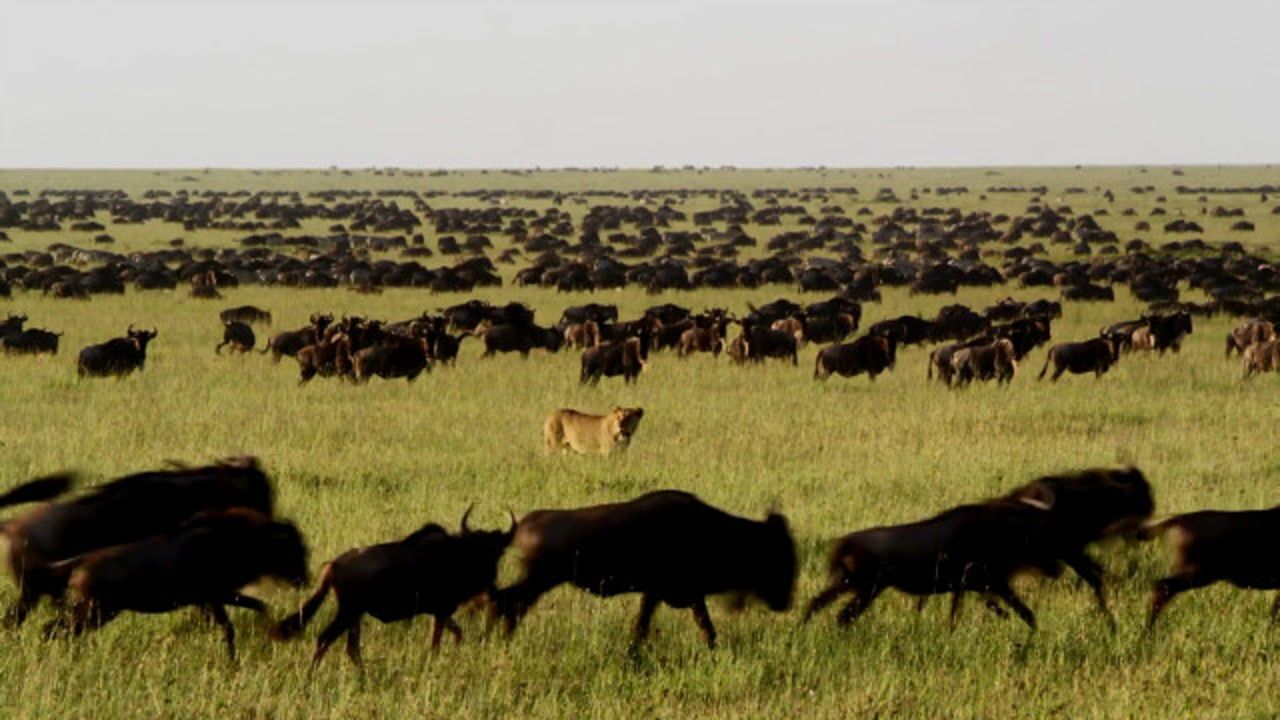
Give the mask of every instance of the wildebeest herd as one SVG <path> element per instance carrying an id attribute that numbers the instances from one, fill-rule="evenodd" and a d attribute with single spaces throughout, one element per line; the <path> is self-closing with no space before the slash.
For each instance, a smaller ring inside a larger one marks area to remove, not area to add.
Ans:
<path id="1" fill-rule="evenodd" d="M 317 587 L 297 611 L 289 611 L 271 631 L 281 641 L 299 635 L 331 593 L 337 600 L 336 614 L 318 636 L 312 660 L 318 663 L 333 643 L 345 635 L 347 655 L 359 666 L 361 623 L 366 614 L 386 623 L 423 615 L 434 617 L 433 647 L 447 630 L 461 643 L 463 630 L 452 617 L 461 606 L 475 600 L 510 634 L 543 594 L 565 583 L 602 597 L 633 593 L 641 596 L 632 649 L 645 639 L 658 606 L 689 609 L 708 647 L 718 636 L 705 601 L 719 593 L 757 599 L 775 613 L 790 609 L 800 563 L 788 519 L 774 511 L 759 521 L 731 515 L 686 492 L 665 489 L 622 502 L 571 509 L 543 509 L 512 517 L 506 530 L 475 530 L 466 510 L 456 533 L 433 521 L 400 540 L 354 549 L 322 565 Z M 202 467 L 179 466 L 120 477 L 68 498 L 75 478 L 64 474 L 32 480 L 0 496 L 0 507 L 42 503 L 2 523 L 20 596 L 8 615 L 11 624 L 21 623 L 45 596 L 56 602 L 58 616 L 45 627 L 46 637 L 75 636 L 99 628 L 123 612 L 160 613 L 195 607 L 223 629 L 228 654 L 235 658 L 235 633 L 227 606 L 267 613 L 266 604 L 242 591 L 254 582 L 272 577 L 299 587 L 309 579 L 308 549 L 299 528 L 274 514 L 273 485 L 254 457 L 241 457 Z M 1012 612 L 1034 630 L 1035 614 L 1013 589 L 1012 579 L 1028 571 L 1056 579 L 1068 567 L 1092 588 L 1099 610 L 1113 629 L 1101 568 L 1088 547 L 1109 535 L 1141 539 L 1170 534 L 1176 551 L 1174 572 L 1154 583 L 1147 629 L 1177 594 L 1223 580 L 1243 588 L 1280 589 L 1280 565 L 1256 547 L 1268 547 L 1280 531 L 1280 508 L 1247 512 L 1197 512 L 1151 521 L 1155 505 L 1150 485 L 1138 468 L 1092 469 L 1038 478 L 999 497 L 955 507 L 919 522 L 860 530 L 838 538 L 830 554 L 829 585 L 808 602 L 803 621 L 849 595 L 836 620 L 846 626 L 867 611 L 877 596 L 890 588 L 921 598 L 950 595 L 950 625 L 955 626 L 963 597 L 975 594 L 996 615 Z M 498 564 L 509 547 L 518 552 L 524 570 L 516 582 L 499 587 Z M 1271 615 L 1280 614 L 1280 594 Z"/>

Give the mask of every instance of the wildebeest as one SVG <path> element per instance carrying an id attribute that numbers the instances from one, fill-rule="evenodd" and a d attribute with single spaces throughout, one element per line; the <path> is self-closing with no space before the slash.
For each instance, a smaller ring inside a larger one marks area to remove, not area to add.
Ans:
<path id="1" fill-rule="evenodd" d="M 680 336 L 678 346 L 678 353 L 680 357 L 686 357 L 693 353 L 708 352 L 714 356 L 718 357 L 724 346 L 722 321 L 716 321 L 709 327 L 704 328 L 695 326 L 687 329 Z"/>
<path id="2" fill-rule="evenodd" d="M 602 377 L 611 377 L 622 376 L 627 384 L 635 381 L 646 366 L 646 350 L 643 338 L 631 337 L 624 340 L 600 344 L 584 351 L 581 358 L 580 383 L 596 385 Z"/>
<path id="3" fill-rule="evenodd" d="M 847 593 L 854 596 L 839 612 L 836 621 L 845 626 L 858 618 L 885 589 L 893 588 L 917 596 L 951 593 L 952 599 L 949 623 L 954 626 L 964 593 L 979 593 L 995 609 L 993 598 L 1004 601 L 1030 628 L 1035 628 L 1035 615 L 1010 587 L 1012 578 L 1023 571 L 1034 570 L 1056 578 L 1062 568 L 1044 532 L 1050 520 L 1048 511 L 1025 503 L 1004 500 L 959 506 L 924 521 L 857 531 L 837 540 L 829 558 L 830 585 L 810 601 L 805 614 L 806 620 Z"/>
<path id="4" fill-rule="evenodd" d="M 814 379 L 825 380 L 833 373 L 846 377 L 852 377 L 865 372 L 873 382 L 878 374 L 893 368 L 896 363 L 896 343 L 893 336 L 868 334 L 848 343 L 829 346 L 820 350 L 815 359 Z"/>
<path id="5" fill-rule="evenodd" d="M 602 598 L 625 593 L 642 593 L 641 605 L 634 632 L 633 648 L 647 637 L 651 616 L 661 602 L 675 608 L 690 608 L 708 646 L 714 647 L 716 635 L 705 601 L 708 595 L 734 592 L 759 597 L 774 612 L 789 608 L 796 575 L 796 553 L 785 517 L 773 512 L 762 522 L 730 515 L 685 492 L 669 490 L 650 493 L 629 501 L 568 510 L 541 510 L 530 513 L 518 522 L 513 544 L 522 554 L 524 576 L 519 582 L 498 592 L 495 603 L 509 634 L 541 595 L 566 582 Z"/>
<path id="6" fill-rule="evenodd" d="M 558 351 L 563 341 L 562 335 L 553 328 L 544 328 L 534 325 L 520 325 L 504 323 L 492 326 L 482 335 L 485 347 L 482 357 L 488 357 L 498 352 L 517 352 L 526 358 L 533 348 L 542 348 L 554 353 Z"/>
<path id="7" fill-rule="evenodd" d="M 1050 365 L 1055 366 L 1051 380 L 1056 381 L 1065 372 L 1076 374 L 1091 372 L 1095 373 L 1095 377 L 1099 377 L 1110 369 L 1119 359 L 1118 348 L 1114 340 L 1102 337 L 1082 342 L 1061 343 L 1051 347 L 1047 354 L 1045 364 L 1037 379 L 1043 379 Z"/>
<path id="8" fill-rule="evenodd" d="M 1162 355 L 1167 350 L 1171 350 L 1176 353 L 1180 351 L 1182 339 L 1193 332 L 1191 315 L 1185 310 L 1170 314 L 1146 316 L 1151 335 L 1154 349 Z"/>
<path id="9" fill-rule="evenodd" d="M 994 379 L 1000 384 L 1012 381 L 1017 369 L 1017 363 L 1012 342 L 1007 339 L 1001 339 L 989 344 L 962 348 L 956 351 L 951 359 L 954 380 L 961 386 L 966 385 L 975 379 L 983 381 Z"/>
<path id="10" fill-rule="evenodd" d="M 858 328 L 859 316 L 849 313 L 839 313 L 832 315 L 819 315 L 806 317 L 804 325 L 804 336 L 805 340 L 816 343 L 829 343 L 842 341 Z"/>
<path id="11" fill-rule="evenodd" d="M 933 322 L 911 315 L 904 315 L 894 318 L 880 321 L 872 325 L 867 331 L 868 335 L 883 335 L 891 338 L 899 345 L 909 345 L 925 343 L 929 340 L 933 331 Z"/>
<path id="12" fill-rule="evenodd" d="M 215 349 L 216 354 L 220 354 L 223 347 L 230 345 L 232 352 L 246 353 L 252 350 L 256 343 L 256 338 L 252 329 L 247 323 L 235 320 L 224 320 L 224 330 L 222 342 L 217 345 Z"/>
<path id="13" fill-rule="evenodd" d="M 99 548 L 123 544 L 166 532 L 199 512 L 243 506 L 270 515 L 273 505 L 271 483 L 253 457 L 228 460 L 211 466 L 144 472 L 118 478 L 74 499 L 46 504 L 0 525 L 9 543 L 10 566 L 21 592 L 9 619 L 19 624 L 45 594 L 58 600 L 63 594 L 66 577 L 50 571 L 53 564 Z M 28 484 L 35 488 L 50 488 L 51 479 Z M 70 483 L 64 479 L 63 490 Z"/>
<path id="14" fill-rule="evenodd" d="M 1266 342 L 1275 339 L 1276 335 L 1273 323 L 1259 319 L 1251 319 L 1244 322 L 1229 332 L 1226 337 L 1226 355 L 1229 359 L 1233 352 L 1243 355 L 1246 348 L 1256 343 Z"/>
<path id="15" fill-rule="evenodd" d="M 344 334 L 338 333 L 331 337 L 321 339 L 298 350 L 295 357 L 299 367 L 299 385 L 304 385 L 318 375 L 322 377 L 331 377 L 335 375 L 346 377 L 351 369 L 350 339 Z"/>
<path id="16" fill-rule="evenodd" d="M 234 627 L 226 613 L 225 605 L 238 605 L 260 610 L 261 602 L 240 595 L 238 590 L 264 577 L 277 578 L 294 585 L 304 585 L 307 579 L 307 550 L 297 527 L 244 507 L 196 515 L 168 533 L 128 544 L 96 549 L 60 564 L 55 571 L 68 573 L 69 603 L 65 616 L 50 629 L 65 632 L 73 636 L 102 627 L 121 612 L 163 613 L 190 606 L 202 607 L 223 629 L 228 654 L 235 659 Z"/>
<path id="17" fill-rule="evenodd" d="M 14 333 L 21 332 L 24 328 L 25 323 L 28 319 L 28 316 L 10 314 L 2 321 L 0 321 L 0 338 Z"/>
<path id="18" fill-rule="evenodd" d="M 761 325 L 747 323 L 728 348 L 728 355 L 741 365 L 748 361 L 760 363 L 769 358 L 788 360 L 794 365 L 798 364 L 797 340 L 795 336 L 785 331 Z"/>
<path id="19" fill-rule="evenodd" d="M 385 624 L 425 614 L 434 618 L 431 646 L 437 647 L 445 630 L 449 630 L 460 644 L 463 632 L 451 616 L 461 604 L 482 593 L 493 597 L 499 561 L 518 527 L 513 516 L 508 531 L 473 531 L 467 524 L 470 508 L 463 515 L 460 534 L 451 535 L 439 524 L 430 523 L 399 541 L 354 549 L 323 565 L 318 585 L 299 611 L 275 626 L 272 635 L 279 640 L 296 636 L 314 616 L 331 591 L 338 600 L 337 614 L 318 637 L 312 664 L 318 663 L 332 644 L 345 633 L 347 637 L 347 654 L 357 666 L 361 665 L 360 644 L 361 618 L 367 613 Z"/>
<path id="20" fill-rule="evenodd" d="M 356 380 L 363 382 L 376 375 L 385 379 L 404 377 L 407 381 L 412 382 L 425 370 L 430 372 L 431 366 L 428 357 L 430 348 L 429 341 L 425 338 L 412 338 L 390 337 L 377 345 L 360 350 L 353 355 L 351 360 Z"/>
<path id="21" fill-rule="evenodd" d="M 21 354 L 31 354 L 48 353 L 54 355 L 58 353 L 60 338 L 63 334 L 37 328 L 29 328 L 21 331 L 0 336 L 0 350 L 6 353 Z"/>
<path id="22" fill-rule="evenodd" d="M 583 349 L 597 345 L 600 341 L 599 325 L 593 320 L 587 320 L 582 322 L 569 324 L 564 330 L 564 344 L 569 348 Z"/>
<path id="23" fill-rule="evenodd" d="M 249 324 L 261 323 L 269 326 L 272 322 L 272 316 L 270 312 L 252 305 L 245 305 L 222 310 L 219 315 L 220 319 L 223 323 L 238 322 Z"/>
<path id="24" fill-rule="evenodd" d="M 125 337 L 113 339 L 101 344 L 87 346 L 80 352 L 77 362 L 78 374 L 82 377 L 112 376 L 123 377 L 144 368 L 148 343 L 158 335 L 158 331 L 135 330 L 130 324 Z"/>
<path id="25" fill-rule="evenodd" d="M 311 314 L 310 325 L 296 330 L 277 333 L 270 338 L 260 352 L 264 354 L 271 353 L 275 362 L 279 362 L 282 356 L 294 356 L 305 347 L 315 344 L 324 334 L 326 330 L 333 322 L 333 314 Z"/>
<path id="26" fill-rule="evenodd" d="M 1155 582 L 1147 629 L 1152 628 L 1161 612 L 1174 597 L 1184 592 L 1222 581 L 1247 589 L 1280 590 L 1280 561 L 1272 550 L 1280 540 L 1280 505 L 1266 510 L 1242 511 L 1203 511 L 1173 516 L 1148 526 L 1148 532 L 1170 535 L 1175 552 L 1174 573 Z M 1280 594 L 1271 605 L 1272 621 L 1280 619 Z"/>

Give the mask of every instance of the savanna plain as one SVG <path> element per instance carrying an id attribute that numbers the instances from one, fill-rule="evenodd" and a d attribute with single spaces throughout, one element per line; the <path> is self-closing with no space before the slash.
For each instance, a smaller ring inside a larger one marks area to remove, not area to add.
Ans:
<path id="1" fill-rule="evenodd" d="M 302 326 L 316 310 L 397 320 L 471 299 L 527 302 L 548 325 L 568 306 L 590 301 L 615 303 L 624 319 L 660 302 L 736 311 L 786 296 L 803 304 L 829 297 L 784 285 L 647 294 L 641 287 L 573 294 L 514 284 L 517 262 L 499 266 L 504 286 L 456 294 L 401 287 L 378 294 L 242 285 L 218 301 L 190 298 L 186 288 L 69 300 L 18 290 L 0 308 L 65 333 L 58 356 L 0 358 L 0 489 L 58 470 L 75 470 L 82 486 L 175 460 L 195 463 L 240 454 L 257 455 L 276 482 L 279 512 L 297 523 L 310 547 L 312 569 L 349 548 L 399 538 L 431 519 L 452 527 L 473 502 L 473 525 L 505 526 L 507 513 L 625 500 L 662 487 L 687 490 L 732 513 L 758 518 L 774 508 L 788 516 L 799 556 L 797 607 L 823 586 L 829 542 L 853 529 L 918 520 L 954 505 L 995 495 L 1042 474 L 1094 466 L 1137 465 L 1153 484 L 1158 516 L 1194 510 L 1263 508 L 1280 502 L 1280 465 L 1275 446 L 1280 378 L 1273 373 L 1243 382 L 1239 361 L 1223 359 L 1223 338 L 1238 319 L 1201 316 L 1178 354 L 1130 354 L 1108 374 L 1036 381 L 1046 348 L 1032 352 L 1009 387 L 978 383 L 959 391 L 926 380 L 927 348 L 900 349 L 896 368 L 878 378 L 813 380 L 814 345 L 801 349 L 798 367 L 774 361 L 741 368 L 723 356 L 656 353 L 635 385 L 608 378 L 594 389 L 578 383 L 578 350 L 481 358 L 482 344 L 466 340 L 455 367 L 439 367 L 414 382 L 373 380 L 362 386 L 324 378 L 299 388 L 294 361 L 214 353 L 222 307 L 251 303 L 272 311 L 275 331 Z M 363 674 L 336 652 L 311 671 L 315 623 L 301 640 L 284 643 L 267 638 L 268 621 L 238 609 L 239 662 L 227 661 L 218 631 L 195 612 L 126 616 L 80 641 L 44 641 L 40 627 L 54 615 L 46 604 L 22 628 L 0 631 L 0 704 L 7 717 L 1008 717 L 1248 717 L 1280 714 L 1280 628 L 1267 622 L 1271 594 L 1219 586 L 1180 596 L 1150 637 L 1142 632 L 1152 582 L 1168 568 L 1165 544 L 1113 542 L 1097 547 L 1118 629 L 1112 634 L 1076 577 L 1019 579 L 1017 588 L 1040 619 L 1036 633 L 970 604 L 951 633 L 941 599 L 917 613 L 911 598 L 890 591 L 852 627 L 838 630 L 829 614 L 802 625 L 799 614 L 712 604 L 721 645 L 708 651 L 686 612 L 659 609 L 650 641 L 637 656 L 626 652 L 638 597 L 601 600 L 565 586 L 545 596 L 510 640 L 490 632 L 478 611 L 459 615 L 465 642 L 429 649 L 430 619 L 365 627 Z M 865 223 L 902 205 L 1019 214 L 1033 201 L 1099 215 L 1100 226 L 1156 246 L 1173 239 L 1160 226 L 1176 216 L 1201 223 L 1205 242 L 1237 241 L 1266 256 L 1280 244 L 1279 197 L 1178 193 L 1175 187 L 1280 184 L 1280 169 L 1260 167 L 962 169 L 456 172 L 354 171 L 1 171 L 0 191 L 121 188 L 137 199 L 148 190 L 434 190 L 430 206 L 479 207 L 500 199 L 471 191 L 498 190 L 814 189 L 808 207 L 836 204 Z M 541 420 L 559 406 L 601 412 L 615 405 L 640 406 L 647 412 L 629 451 L 606 458 L 543 453 Z M 862 326 L 907 312 L 930 316 L 953 301 L 981 309 L 1007 296 L 1057 299 L 1058 289 L 1010 284 L 938 296 L 885 287 L 882 302 L 864 303 Z M 119 335 L 131 323 L 158 330 L 145 370 L 122 380 L 77 378 L 77 349 Z M 162 249 L 179 236 L 188 248 L 233 246 L 248 232 L 184 229 L 157 221 L 117 226 L 100 212 L 116 253 Z M 1093 338 L 1105 324 L 1138 317 L 1146 308 L 1118 284 L 1116 302 L 1066 302 L 1053 342 Z M 42 249 L 55 242 L 91 248 L 93 232 L 8 230 L 0 253 Z M 266 584 L 250 589 L 280 615 L 299 606 L 305 591 Z M 1242 234 L 1201 208 L 1241 207 L 1256 230 Z M 760 256 L 774 234 L 806 228 L 745 224 Z M 717 207 L 716 197 L 696 196 L 676 205 L 684 213 Z M 501 203 L 544 211 L 549 199 L 511 196 Z M 327 233 L 328 223 L 310 220 L 285 234 Z M 994 193 L 987 187 L 1040 185 L 1044 192 Z M 0 604 L 13 603 L 17 590 L 7 577 L 0 585 Z M 830 187 L 857 187 L 858 194 L 820 200 Z M 911 191 L 957 186 L 970 192 L 944 195 Z M 424 223 L 425 245 L 435 247 L 439 233 Z M 578 222 L 588 205 L 563 205 Z M 1050 254 L 1065 260 L 1071 246 L 1051 246 Z M 511 242 L 493 233 L 494 256 Z M 1205 299 L 1183 283 L 1183 300 Z"/>

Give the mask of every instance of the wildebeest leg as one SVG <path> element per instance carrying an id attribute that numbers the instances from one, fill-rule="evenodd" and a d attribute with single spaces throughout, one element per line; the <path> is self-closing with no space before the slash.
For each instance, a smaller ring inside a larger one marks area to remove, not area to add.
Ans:
<path id="1" fill-rule="evenodd" d="M 224 346 L 227 345 L 227 341 L 224 341 L 218 344 L 215 349 L 216 354 L 221 354 L 221 351 Z"/>
<path id="2" fill-rule="evenodd" d="M 991 589 L 992 594 L 1004 601 L 1024 623 L 1026 623 L 1032 630 L 1036 630 L 1036 622 L 1034 614 L 1031 610 L 1016 594 L 1007 584 L 1001 587 L 995 587 Z"/>
<path id="3" fill-rule="evenodd" d="M 350 660 L 359 668 L 363 669 L 363 664 L 360 645 L 361 639 L 361 618 L 356 616 L 347 633 L 346 644 L 346 653 Z"/>
<path id="4" fill-rule="evenodd" d="M 650 629 L 651 619 L 659 603 L 657 596 L 646 592 L 641 598 L 641 605 L 634 629 L 632 642 L 630 648 L 633 653 L 648 636 Z"/>
<path id="5" fill-rule="evenodd" d="M 349 612 L 345 612 L 340 608 L 338 613 L 328 626 L 323 630 L 318 638 L 312 661 L 312 668 L 316 666 L 327 652 L 332 644 L 344 633 L 348 631 L 359 619 L 359 615 Z"/>
<path id="6" fill-rule="evenodd" d="M 519 622 L 541 595 L 559 584 L 559 575 L 554 575 L 555 579 L 537 579 L 536 570 L 529 570 L 526 579 L 515 585 L 501 591 L 495 604 L 497 611 L 503 618 L 505 633 L 509 636 L 514 632 Z"/>
<path id="7" fill-rule="evenodd" d="M 1273 623 L 1280 620 L 1280 592 L 1278 592 L 1274 601 L 1271 607 L 1270 614 L 1271 620 Z"/>
<path id="8" fill-rule="evenodd" d="M 915 603 L 915 611 L 919 613 L 923 612 L 927 604 L 929 597 L 928 595 L 921 595 L 916 598 Z"/>
<path id="9" fill-rule="evenodd" d="M 951 596 L 950 608 L 948 618 L 948 631 L 954 631 L 961 606 L 963 598 L 963 591 L 954 591 Z M 928 596 L 922 596 L 922 600 Z"/>
<path id="10" fill-rule="evenodd" d="M 705 602 L 705 598 L 700 598 L 692 605 L 691 609 L 695 620 L 709 648 L 714 650 L 717 636 L 715 628 L 710 616 Z"/>
<path id="11" fill-rule="evenodd" d="M 213 604 L 206 607 L 207 612 L 214 622 L 222 627 L 227 648 L 229 659 L 234 662 L 235 658 L 235 632 L 234 627 L 226 611 L 225 607 L 221 604 Z"/>
<path id="12" fill-rule="evenodd" d="M 1056 382 L 1065 371 L 1066 367 L 1065 366 L 1056 366 L 1054 372 L 1051 377 L 1051 382 Z"/>
<path id="13" fill-rule="evenodd" d="M 447 617 L 444 619 L 445 629 L 447 630 L 454 636 L 455 644 L 462 644 L 463 634 L 461 628 L 452 617 Z"/>
<path id="14" fill-rule="evenodd" d="M 995 615 L 1002 619 L 1007 619 L 1009 616 L 1007 611 L 997 603 L 995 598 L 988 594 L 984 594 L 983 597 L 984 606 Z"/>
<path id="15" fill-rule="evenodd" d="M 32 610 L 36 607 L 42 594 L 39 583 L 31 579 L 20 578 L 21 588 L 19 598 L 6 615 L 6 624 L 11 627 L 17 627 L 21 625 Z"/>
<path id="16" fill-rule="evenodd" d="M 1105 617 L 1112 632 L 1116 631 L 1116 623 L 1107 605 L 1102 579 L 1102 569 L 1095 560 L 1082 550 L 1081 552 L 1064 557 L 1064 562 L 1076 572 L 1092 589 L 1099 609 Z"/>
<path id="17" fill-rule="evenodd" d="M 837 617 L 837 623 L 841 626 L 846 626 L 852 623 L 866 611 L 877 596 L 882 592 L 882 587 L 868 587 L 855 590 L 855 597 L 840 610 Z"/>
<path id="18" fill-rule="evenodd" d="M 1155 582 L 1151 608 L 1146 629 L 1150 631 L 1154 626 L 1159 615 L 1171 600 L 1177 595 L 1183 592 L 1204 586 L 1213 582 L 1213 578 L 1199 577 L 1192 573 L 1185 573 L 1164 578 Z"/>
<path id="19" fill-rule="evenodd" d="M 439 616 L 435 616 L 433 620 L 433 625 L 431 639 L 431 645 L 432 649 L 438 648 L 444 629 L 444 620 Z"/>
<path id="20" fill-rule="evenodd" d="M 821 592 L 811 600 L 805 612 L 802 622 L 806 622 L 815 614 L 829 605 L 850 589 L 842 580 L 836 580 L 827 588 Z"/>

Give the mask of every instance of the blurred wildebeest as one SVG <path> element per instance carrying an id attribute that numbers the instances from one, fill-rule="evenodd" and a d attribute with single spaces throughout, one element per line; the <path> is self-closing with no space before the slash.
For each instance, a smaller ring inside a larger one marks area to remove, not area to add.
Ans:
<path id="1" fill-rule="evenodd" d="M 252 305 L 246 305 L 225 309 L 220 312 L 220 319 L 224 324 L 229 322 L 236 321 L 248 324 L 262 323 L 268 325 L 272 324 L 272 316 L 270 312 Z"/>
<path id="2" fill-rule="evenodd" d="M 96 549 L 123 544 L 166 532 L 198 512 L 244 506 L 269 515 L 273 507 L 271 483 L 253 457 L 228 460 L 211 466 L 145 472 L 118 478 L 74 499 L 43 505 L 0 526 L 9 543 L 10 566 L 20 590 L 18 602 L 10 613 L 10 621 L 20 623 L 45 594 L 59 600 L 65 588 L 65 576 L 50 571 L 51 565 Z M 52 488 L 55 481 L 45 479 L 18 488 Z M 69 486 L 69 478 L 62 477 L 62 490 Z"/>
<path id="3" fill-rule="evenodd" d="M 223 340 L 215 348 L 216 354 L 220 354 L 223 347 L 230 345 L 232 352 L 246 353 L 252 350 L 256 343 L 256 338 L 252 329 L 247 323 L 235 320 L 224 320 L 224 329 Z"/>
<path id="4" fill-rule="evenodd" d="M 951 359 L 954 381 L 963 387 L 975 379 L 983 381 L 994 379 L 1000 384 L 1012 381 L 1017 369 L 1017 363 L 1012 342 L 1007 339 L 1001 339 L 989 344 L 966 347 L 956 350 Z"/>
<path id="5" fill-rule="evenodd" d="M 1159 353 L 1163 355 L 1166 350 L 1171 350 L 1176 353 L 1180 351 L 1181 343 L 1184 337 L 1192 333 L 1192 320 L 1190 314 L 1184 311 L 1164 315 L 1152 315 L 1146 317 L 1151 336 L 1154 349 Z"/>
<path id="6" fill-rule="evenodd" d="M 832 315 L 819 315 L 806 317 L 803 330 L 805 340 L 816 343 L 827 343 L 840 342 L 858 329 L 859 316 L 848 313 L 839 313 Z"/>
<path id="7" fill-rule="evenodd" d="M 78 374 L 82 377 L 111 376 L 123 377 L 145 367 L 146 353 L 149 342 L 158 335 L 158 331 L 135 330 L 130 324 L 125 337 L 113 339 L 101 344 L 87 346 L 79 353 L 77 364 Z"/>
<path id="8" fill-rule="evenodd" d="M 431 349 L 427 338 L 405 338 L 393 336 L 374 346 L 363 349 L 355 353 L 351 360 L 356 380 L 363 383 L 374 375 L 387 379 L 403 377 L 412 383 L 424 370 L 430 372 L 431 366 L 428 357 Z"/>
<path id="9" fill-rule="evenodd" d="M 28 318 L 25 314 L 19 315 L 10 314 L 2 321 L 0 321 L 0 337 L 15 333 L 22 331 Z"/>
<path id="10" fill-rule="evenodd" d="M 1243 352 L 1243 375 L 1246 380 L 1255 374 L 1270 372 L 1280 368 L 1280 338 L 1250 344 Z"/>
<path id="11" fill-rule="evenodd" d="M 451 617 L 459 606 L 479 594 L 494 596 L 498 564 L 517 528 L 514 516 L 508 531 L 473 531 L 468 525 L 469 508 L 462 518 L 460 534 L 451 536 L 441 525 L 430 523 L 401 540 L 350 550 L 322 566 L 318 585 L 297 613 L 280 622 L 271 633 L 278 640 L 296 636 L 321 607 L 331 590 L 339 603 L 335 617 L 318 637 L 312 664 L 319 663 L 334 641 L 346 633 L 348 657 L 358 666 L 362 664 L 360 649 L 361 619 L 367 613 L 385 624 L 425 614 L 434 618 L 431 646 L 437 647 L 446 628 L 460 644 L 463 632 Z"/>
<path id="12" fill-rule="evenodd" d="M 1226 337 L 1226 355 L 1229 359 L 1233 352 L 1243 355 L 1246 348 L 1256 343 L 1266 342 L 1275 339 L 1276 335 L 1273 323 L 1259 319 L 1251 319 L 1244 322 L 1229 332 Z"/>
<path id="13" fill-rule="evenodd" d="M 569 307 L 565 309 L 556 327 L 563 330 L 572 325 L 592 321 L 598 324 L 618 321 L 618 310 L 616 305 L 608 304 L 589 303 L 584 305 Z"/>
<path id="14" fill-rule="evenodd" d="M 743 364 L 748 361 L 761 363 L 768 358 L 776 358 L 790 361 L 794 365 L 798 364 L 797 338 L 784 330 L 776 330 L 767 326 L 747 322 L 743 324 L 742 330 L 729 346 L 728 353 L 737 363 Z"/>
<path id="15" fill-rule="evenodd" d="M 635 381 L 646 366 L 647 348 L 643 337 L 630 337 L 625 340 L 599 344 L 584 351 L 581 358 L 580 383 L 596 385 L 602 377 L 611 377 L 622 376 L 626 385 Z"/>
<path id="16" fill-rule="evenodd" d="M 880 335 L 892 338 L 899 345 L 923 344 L 930 339 L 933 323 L 913 315 L 904 315 L 899 317 L 880 321 L 873 324 L 868 330 L 868 335 Z"/>
<path id="17" fill-rule="evenodd" d="M 647 636 L 652 615 L 661 602 L 675 608 L 690 608 L 707 644 L 714 647 L 716 633 L 704 600 L 709 594 L 742 593 L 760 598 L 774 611 L 785 611 L 790 605 L 796 574 L 796 553 L 785 517 L 772 512 L 763 522 L 736 517 L 704 503 L 692 494 L 670 490 L 650 493 L 630 501 L 569 510 L 539 510 L 519 520 L 513 543 L 522 553 L 524 576 L 518 583 L 497 592 L 496 605 L 509 634 L 541 595 L 566 582 L 603 598 L 624 593 L 642 593 L 641 606 L 634 633 L 633 648 Z"/>
<path id="18" fill-rule="evenodd" d="M 1035 570 L 1053 578 L 1059 576 L 1062 568 L 1045 531 L 1051 521 L 1048 511 L 1028 504 L 1006 500 L 960 506 L 920 522 L 862 530 L 842 537 L 835 544 L 829 560 L 830 585 L 811 600 L 804 615 L 806 620 L 847 593 L 854 595 L 836 616 L 839 624 L 846 625 L 857 619 L 885 589 L 892 588 L 917 596 L 951 593 L 952 599 L 949 623 L 953 628 L 964 592 L 980 593 L 994 610 L 998 607 L 991 598 L 1000 599 L 1034 630 L 1036 617 L 1012 589 L 1011 580 L 1022 571 Z"/>
<path id="19" fill-rule="evenodd" d="M 274 362 L 279 362 L 282 356 L 295 356 L 305 347 L 315 344 L 324 334 L 326 330 L 334 321 L 333 314 L 311 314 L 309 325 L 294 331 L 286 331 L 275 334 L 268 340 L 261 352 L 263 354 L 272 353 Z"/>
<path id="20" fill-rule="evenodd" d="M 1272 551 L 1280 539 L 1280 506 L 1264 510 L 1246 511 L 1203 511 L 1173 516 L 1148 526 L 1148 532 L 1169 534 L 1175 551 L 1174 574 L 1156 581 L 1148 621 L 1148 629 L 1152 628 L 1161 612 L 1177 594 L 1222 581 L 1247 589 L 1280 590 L 1280 562 Z M 1280 594 L 1271 605 L 1272 621 L 1280 620 Z"/>
<path id="21" fill-rule="evenodd" d="M 57 572 L 68 573 L 69 604 L 64 617 L 49 629 L 75 635 L 100 628 L 122 612 L 163 613 L 191 606 L 201 607 L 223 630 L 229 656 L 235 658 L 234 628 L 226 612 L 226 605 L 242 605 L 258 610 L 262 603 L 239 594 L 239 589 L 268 576 L 299 586 L 307 582 L 307 549 L 296 527 L 245 507 L 199 514 L 167 533 L 128 544 L 93 550 L 58 565 Z"/>
<path id="22" fill-rule="evenodd" d="M 829 346 L 819 351 L 815 359 L 814 379 L 825 380 L 833 373 L 846 377 L 852 377 L 865 372 L 873 382 L 878 374 L 893 368 L 896 363 L 896 342 L 892 336 L 868 334 L 848 343 Z"/>
<path id="23" fill-rule="evenodd" d="M 1103 337 L 1099 337 L 1084 342 L 1062 343 L 1055 345 L 1048 351 L 1045 364 L 1037 379 L 1043 379 L 1050 365 L 1055 366 L 1051 380 L 1056 381 L 1065 372 L 1076 374 L 1092 372 L 1099 377 L 1110 369 L 1119 359 L 1118 347 L 1113 340 Z"/>
<path id="24" fill-rule="evenodd" d="M 21 331 L 0 336 L 0 349 L 6 353 L 21 354 L 32 354 L 47 353 L 57 355 L 59 347 L 59 339 L 63 334 L 37 328 L 29 328 Z"/>
<path id="25" fill-rule="evenodd" d="M 498 352 L 517 352 L 526 359 L 532 349 L 543 348 L 553 353 L 559 350 L 563 341 L 562 335 L 553 328 L 545 328 L 535 325 L 520 325 L 504 323 L 492 326 L 482 334 L 486 349 L 481 357 L 489 357 Z"/>

